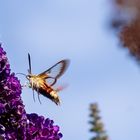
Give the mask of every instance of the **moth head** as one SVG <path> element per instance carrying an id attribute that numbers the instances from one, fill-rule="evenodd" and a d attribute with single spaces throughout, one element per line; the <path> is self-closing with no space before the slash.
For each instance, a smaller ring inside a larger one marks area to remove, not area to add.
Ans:
<path id="1" fill-rule="evenodd" d="M 26 78 L 29 80 L 31 79 L 29 78 L 33 77 L 29 74 L 25 76 L 27 77 Z"/>

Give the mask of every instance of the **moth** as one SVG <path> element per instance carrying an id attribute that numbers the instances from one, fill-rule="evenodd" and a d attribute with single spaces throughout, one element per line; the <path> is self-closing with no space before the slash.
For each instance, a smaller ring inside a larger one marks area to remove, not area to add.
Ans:
<path id="1" fill-rule="evenodd" d="M 35 102 L 34 92 L 35 90 L 38 94 L 38 98 L 40 103 L 41 103 L 39 96 L 40 94 L 46 97 L 52 101 L 57 105 L 61 104 L 60 103 L 60 99 L 58 95 L 58 92 L 62 90 L 64 88 L 62 87 L 56 88 L 56 89 L 53 87 L 56 83 L 58 79 L 62 76 L 67 69 L 69 65 L 69 62 L 71 62 L 67 59 L 62 60 L 57 63 L 48 69 L 41 73 L 37 75 L 33 74 L 32 75 L 31 64 L 31 58 L 29 52 L 28 54 L 28 58 L 29 66 L 28 73 L 29 74 L 25 75 L 29 82 L 28 85 L 29 88 L 32 88 L 33 92 L 33 97 Z M 20 74 L 22 74 L 21 72 Z"/>

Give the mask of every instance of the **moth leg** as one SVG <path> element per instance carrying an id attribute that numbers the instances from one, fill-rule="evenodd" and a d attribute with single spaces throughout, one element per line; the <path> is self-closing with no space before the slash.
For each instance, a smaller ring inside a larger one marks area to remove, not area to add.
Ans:
<path id="1" fill-rule="evenodd" d="M 41 103 L 40 97 L 39 94 L 40 96 L 39 89 L 39 88 L 37 88 L 38 98 L 40 105 Z M 37 87 L 39 87 L 39 84 L 37 82 Z"/>
<path id="2" fill-rule="evenodd" d="M 33 92 L 33 99 L 35 103 L 35 98 L 34 89 L 32 90 Z"/>
<path id="3" fill-rule="evenodd" d="M 30 84 L 29 82 L 29 87 L 32 88 L 33 94 L 33 99 L 35 103 L 35 96 L 34 92 L 34 88 L 33 84 L 34 86 L 33 80 Z"/>
<path id="4" fill-rule="evenodd" d="M 40 98 L 39 94 L 40 95 L 38 91 L 38 98 L 40 104 L 42 104 Z"/>

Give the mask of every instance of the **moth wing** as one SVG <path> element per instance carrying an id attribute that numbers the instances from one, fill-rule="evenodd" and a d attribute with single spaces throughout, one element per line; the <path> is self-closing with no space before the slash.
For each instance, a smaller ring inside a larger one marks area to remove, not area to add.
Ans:
<path id="1" fill-rule="evenodd" d="M 67 69 L 69 65 L 70 61 L 67 59 L 63 60 L 62 60 L 57 63 L 45 71 L 39 74 L 38 76 L 46 80 L 47 84 L 48 82 L 50 86 L 51 84 L 51 86 L 55 84 L 58 78 L 62 76 Z"/>
<path id="2" fill-rule="evenodd" d="M 55 78 L 49 77 L 45 79 L 46 84 L 50 86 L 53 86 L 56 82 L 57 80 Z"/>

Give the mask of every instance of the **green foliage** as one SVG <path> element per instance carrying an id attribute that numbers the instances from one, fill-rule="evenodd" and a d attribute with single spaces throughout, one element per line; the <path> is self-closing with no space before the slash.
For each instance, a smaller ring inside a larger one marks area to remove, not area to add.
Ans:
<path id="1" fill-rule="evenodd" d="M 92 140 L 108 140 L 108 136 L 106 135 L 106 131 L 104 130 L 104 126 L 101 120 L 101 116 L 100 118 L 99 113 L 100 112 L 98 108 L 98 106 L 95 102 L 94 104 L 91 104 L 90 107 L 90 112 L 91 110 L 90 117 L 91 119 L 89 123 L 91 124 L 91 127 L 90 132 L 93 132 L 93 136 L 94 134 L 93 138 L 89 139 Z"/>

